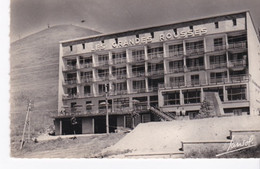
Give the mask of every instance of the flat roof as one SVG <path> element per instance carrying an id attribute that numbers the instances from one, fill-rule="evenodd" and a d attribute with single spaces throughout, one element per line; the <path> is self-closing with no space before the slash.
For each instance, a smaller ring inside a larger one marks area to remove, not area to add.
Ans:
<path id="1" fill-rule="evenodd" d="M 220 14 L 222 15 L 214 15 L 201 18 L 202 17 L 189 20 L 180 21 L 175 23 L 167 23 L 162 25 L 158 25 L 147 27 L 142 27 L 134 29 L 127 30 L 116 32 L 96 35 L 84 37 L 79 38 L 60 41 L 61 44 L 64 44 L 64 46 L 67 46 L 74 42 L 80 41 L 80 43 L 84 43 L 103 40 L 108 39 L 121 37 L 128 36 L 145 33 L 156 31 L 164 30 L 171 27 L 171 29 L 176 28 L 183 27 L 187 25 L 194 24 L 194 25 L 203 23 L 208 22 L 212 22 L 212 21 L 217 19 L 219 20 L 223 20 L 229 18 L 233 18 L 234 16 L 238 16 L 246 13 L 251 11 L 247 10 L 244 10 L 242 11 L 238 11 L 230 13 Z"/>

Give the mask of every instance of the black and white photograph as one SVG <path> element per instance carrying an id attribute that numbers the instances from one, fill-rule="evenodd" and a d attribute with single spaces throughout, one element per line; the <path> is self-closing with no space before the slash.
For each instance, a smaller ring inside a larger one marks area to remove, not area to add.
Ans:
<path id="1" fill-rule="evenodd" d="M 10 112 L 1 112 L 9 115 L 10 140 L 9 147 L 10 157 L 16 159 L 116 159 L 126 160 L 187 159 L 260 159 L 260 10 L 260 0 L 254 0 L 130 0 L 10 0 L 10 39 L 9 102 Z"/>

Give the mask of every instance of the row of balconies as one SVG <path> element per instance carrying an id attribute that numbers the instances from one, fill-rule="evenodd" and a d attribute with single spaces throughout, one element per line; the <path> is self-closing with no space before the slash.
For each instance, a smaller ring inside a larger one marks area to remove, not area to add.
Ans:
<path id="1" fill-rule="evenodd" d="M 75 65 L 67 65 L 64 71 L 74 70 L 78 69 L 96 67 L 105 66 L 118 64 L 127 63 L 127 59 L 122 57 L 123 58 L 120 58 L 112 59 L 111 62 L 109 60 L 99 61 L 93 65 L 93 63 L 89 63 L 80 64 L 79 68 Z M 219 50 L 234 49 L 242 49 L 246 48 L 246 42 L 242 41 L 244 42 L 240 42 L 229 44 L 228 47 L 225 45 L 217 46 L 213 46 L 211 50 L 211 48 L 206 52 L 221 51 Z M 175 59 L 180 58 L 182 58 L 185 54 L 183 50 L 173 51 L 175 50 L 168 50 L 167 55 L 168 53 L 168 59 L 175 58 Z M 164 58 L 164 54 L 163 51 L 157 51 L 159 52 L 148 53 L 148 61 L 151 60 L 159 59 L 159 60 Z M 190 49 L 186 50 L 186 54 L 187 56 L 192 55 L 199 55 L 204 53 L 205 52 L 203 47 L 201 48 Z M 145 60 L 145 56 L 144 54 L 140 54 L 138 55 L 133 55 L 131 60 L 128 62 L 134 62 L 143 61 Z"/>
<path id="2" fill-rule="evenodd" d="M 229 78 L 225 77 L 209 78 L 209 79 L 208 83 L 206 80 L 202 80 L 196 79 L 198 80 L 187 81 L 186 83 L 183 81 L 176 82 L 172 82 L 164 84 L 159 84 L 159 88 L 161 89 L 168 88 L 175 88 L 186 87 L 203 86 L 212 85 L 221 84 L 238 83 L 244 82 L 248 82 L 249 78 L 249 76 L 247 75 L 231 75 L 233 76 L 229 76 Z"/>
<path id="3" fill-rule="evenodd" d="M 231 75 L 233 76 L 229 76 L 229 78 L 225 77 L 209 78 L 209 81 L 203 80 L 195 79 L 191 81 L 186 81 L 186 83 L 183 81 L 171 82 L 163 84 L 158 84 L 158 86 L 148 86 L 148 90 L 144 87 L 137 88 L 135 87 L 129 92 L 126 90 L 122 90 L 109 91 L 108 94 L 111 95 L 120 95 L 137 93 L 154 92 L 158 91 L 158 89 L 167 89 L 176 88 L 189 87 L 204 86 L 222 84 L 226 84 L 235 83 L 248 82 L 249 78 L 248 75 Z M 92 93 L 85 93 L 81 94 L 77 93 L 78 94 L 73 93 L 75 94 L 64 95 L 63 99 L 85 98 L 88 97 L 94 97 L 94 94 Z M 106 93 L 104 91 L 100 91 L 95 95 L 98 96 L 104 96 Z"/>
<path id="4" fill-rule="evenodd" d="M 111 74 L 113 75 L 105 74 L 100 74 L 97 76 L 95 81 L 102 81 L 113 80 L 118 79 L 116 80 L 122 79 L 140 77 L 150 76 L 159 75 L 164 75 L 164 69 L 158 69 L 156 70 L 152 70 L 147 72 L 147 75 L 145 72 L 141 71 L 132 71 L 132 72 L 131 76 L 127 77 L 127 74 Z M 246 61 L 244 60 L 238 60 L 234 61 L 229 61 L 228 64 L 224 62 L 222 63 L 210 64 L 210 69 L 225 68 L 242 68 L 246 66 Z M 173 68 L 175 67 L 169 67 L 168 71 L 165 73 L 178 73 L 192 71 L 196 71 L 205 70 L 205 66 L 203 65 L 201 66 L 181 67 Z M 71 85 L 76 84 L 78 83 L 76 77 L 75 78 L 65 79 L 63 85 Z M 82 76 L 80 81 L 82 82 L 80 83 L 87 83 L 94 82 L 93 77 L 90 77 Z"/>

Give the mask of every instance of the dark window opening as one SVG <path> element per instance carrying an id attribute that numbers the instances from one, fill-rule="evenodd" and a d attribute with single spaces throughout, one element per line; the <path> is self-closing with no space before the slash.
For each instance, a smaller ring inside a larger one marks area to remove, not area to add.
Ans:
<path id="1" fill-rule="evenodd" d="M 70 51 L 73 51 L 73 46 L 70 46 Z"/>
<path id="2" fill-rule="evenodd" d="M 85 44 L 83 42 L 82 47 L 84 50 L 85 48 Z"/>
<path id="3" fill-rule="evenodd" d="M 193 26 L 189 26 L 190 29 L 193 30 Z"/>
<path id="4" fill-rule="evenodd" d="M 233 25 L 234 26 L 238 25 L 237 24 L 237 20 L 236 19 L 232 19 Z"/>
<path id="5" fill-rule="evenodd" d="M 139 38 L 139 34 L 138 35 L 137 33 L 136 38 Z"/>
<path id="6" fill-rule="evenodd" d="M 151 35 L 153 39 L 154 37 L 154 32 L 151 32 Z"/>
<path id="7" fill-rule="evenodd" d="M 180 95 L 179 91 L 174 91 L 176 92 L 168 92 L 163 95 L 164 97 L 164 105 L 179 105 L 180 103 Z"/>
<path id="8" fill-rule="evenodd" d="M 173 30 L 176 35 L 177 33 L 177 28 L 174 28 Z"/>
<path id="9" fill-rule="evenodd" d="M 117 45 L 118 43 L 118 38 L 115 38 L 115 41 Z"/>
<path id="10" fill-rule="evenodd" d="M 215 28 L 219 28 L 219 22 L 215 22 Z"/>
<path id="11" fill-rule="evenodd" d="M 183 91 L 184 99 L 184 104 L 200 103 L 200 96 L 201 92 L 198 88 L 198 90 L 191 90 Z"/>

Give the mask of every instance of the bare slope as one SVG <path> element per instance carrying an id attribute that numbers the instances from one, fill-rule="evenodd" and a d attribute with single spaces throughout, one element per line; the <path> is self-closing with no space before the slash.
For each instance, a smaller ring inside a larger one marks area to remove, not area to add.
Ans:
<path id="1" fill-rule="evenodd" d="M 71 25 L 60 25 L 52 27 L 31 35 L 15 42 L 11 44 L 10 54 L 11 54 L 10 60 L 11 64 L 10 76 L 11 88 L 11 97 L 10 102 L 11 102 L 12 124 L 21 127 L 20 121 L 24 121 L 24 115 L 22 115 L 26 110 L 26 98 L 34 99 L 34 116 L 32 116 L 36 122 L 34 123 L 40 123 L 48 121 L 51 123 L 51 119 L 49 117 L 49 112 L 57 110 L 58 78 L 59 43 L 59 41 L 99 34 L 98 32 L 91 30 Z"/>
<path id="2" fill-rule="evenodd" d="M 156 122 L 140 124 L 130 133 L 127 135 L 115 145 L 107 149 L 106 151 L 123 151 L 127 149 L 132 150 L 136 153 L 167 152 L 178 152 L 181 147 L 181 141 L 221 140 L 226 140 L 226 138 L 229 134 L 229 130 L 248 129 L 260 129 L 260 116 L 235 116 L 233 117 L 229 117 L 213 118 L 193 120 L 176 121 L 166 122 Z"/>

